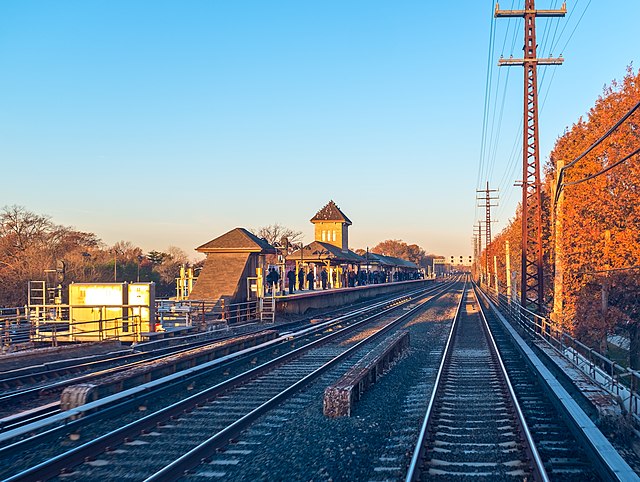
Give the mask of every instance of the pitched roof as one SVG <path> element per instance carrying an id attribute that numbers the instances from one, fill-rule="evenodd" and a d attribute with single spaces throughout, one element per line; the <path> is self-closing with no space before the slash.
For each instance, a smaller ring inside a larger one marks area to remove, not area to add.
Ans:
<path id="1" fill-rule="evenodd" d="M 383 255 L 376 253 L 369 252 L 368 256 L 370 261 L 380 263 L 381 265 L 395 267 L 401 267 L 413 269 L 417 269 L 418 267 L 416 263 L 401 258 Z"/>
<path id="2" fill-rule="evenodd" d="M 339 262 L 356 263 L 360 263 L 364 262 L 364 258 L 349 250 L 345 252 L 338 247 L 328 243 L 315 241 L 303 247 L 302 259 L 306 261 L 323 260 L 328 259 Z M 286 256 L 287 260 L 291 261 L 300 260 L 301 256 L 300 249 Z"/>
<path id="3" fill-rule="evenodd" d="M 332 199 L 323 208 L 318 211 L 314 217 L 310 220 L 312 223 L 326 221 L 341 221 L 349 225 L 353 224 L 346 216 L 335 203 Z"/>
<path id="4" fill-rule="evenodd" d="M 205 253 L 212 252 L 257 252 L 265 254 L 276 252 L 274 247 L 269 244 L 266 240 L 258 237 L 244 228 L 236 228 L 196 248 L 196 251 Z"/>

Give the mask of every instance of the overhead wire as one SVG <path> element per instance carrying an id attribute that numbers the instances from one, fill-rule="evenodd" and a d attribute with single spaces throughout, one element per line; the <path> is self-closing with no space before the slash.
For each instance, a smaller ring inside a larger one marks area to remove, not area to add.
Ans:
<path id="1" fill-rule="evenodd" d="M 485 177 L 487 181 L 493 177 L 493 170 L 496 164 L 497 154 L 504 110 L 506 99 L 506 94 L 509 81 L 510 69 L 507 69 L 505 80 L 500 103 L 500 109 L 497 124 L 496 121 L 497 102 L 499 97 L 500 84 L 502 69 L 498 69 L 499 74 L 496 86 L 495 104 L 494 104 L 491 134 L 489 140 L 489 153 L 487 174 Z M 501 56 L 503 58 L 512 21 L 510 17 L 502 44 Z M 512 49 L 515 44 L 516 34 L 516 28 L 514 28 L 512 43 Z M 512 0 L 511 10 L 514 8 L 515 0 Z"/>
<path id="2" fill-rule="evenodd" d="M 484 161 L 484 154 L 486 146 L 486 133 L 489 114 L 489 107 L 491 96 L 491 86 L 493 71 L 492 59 L 495 34 L 495 20 L 492 14 L 489 37 L 489 44 L 487 58 L 487 63 L 485 81 L 485 96 L 484 103 L 483 120 L 481 137 L 480 156 L 476 186 L 480 185 Z M 493 0 L 491 0 L 492 8 L 493 11 Z"/>
<path id="3" fill-rule="evenodd" d="M 575 181 L 563 183 L 563 186 L 571 186 L 583 183 L 592 179 L 596 178 L 621 164 L 625 162 L 634 156 L 640 153 L 640 148 L 638 148 L 623 158 L 609 165 L 605 168 L 595 173 Z"/>
<path id="4" fill-rule="evenodd" d="M 509 71 L 507 71 L 504 82 L 500 68 L 495 85 L 495 93 L 489 99 L 485 98 L 485 102 L 493 107 L 488 107 L 490 112 L 487 118 L 488 123 L 491 118 L 490 130 L 488 126 L 484 129 L 483 134 L 482 169 L 480 172 L 481 177 L 478 178 L 477 187 L 480 188 L 481 184 L 488 180 L 492 177 L 496 162 L 497 154 L 506 98 L 506 94 L 509 81 Z M 501 56 L 504 56 L 505 51 L 513 19 L 509 19 L 502 42 L 501 51 Z M 495 63 L 496 46 L 495 33 L 495 27 L 494 27 L 492 48 L 490 53 L 491 63 Z M 515 43 L 516 31 L 514 27 L 511 51 Z M 494 91 L 489 86 L 489 96 Z M 515 0 L 512 0 L 511 8 L 514 8 Z M 479 206 L 476 205 L 476 214 Z M 502 94 L 500 92 L 502 84 Z"/>
<path id="5" fill-rule="evenodd" d="M 497 164 L 498 153 L 503 130 L 504 110 L 509 82 L 509 74 L 503 77 L 499 73 L 496 77 L 493 73 L 491 58 L 492 54 L 496 54 L 496 31 L 495 20 L 492 14 L 489 45 L 489 57 L 487 61 L 487 73 L 485 81 L 485 96 L 480 161 L 478 169 L 477 186 L 483 186 L 485 181 L 493 177 Z M 566 50 L 588 9 L 592 0 L 588 1 L 584 9 L 578 9 L 581 0 L 577 0 L 560 28 L 560 19 L 554 17 L 555 23 L 548 21 L 545 25 L 542 32 L 542 43 L 539 52 L 548 52 L 550 57 L 560 44 L 564 41 L 561 55 Z M 523 120 L 521 120 L 520 125 L 505 167 L 496 188 L 503 194 L 497 216 L 502 216 L 503 212 L 508 208 L 515 191 L 514 189 L 506 189 L 515 177 L 520 156 L 518 147 L 522 140 Z M 552 73 L 550 78 L 547 77 L 547 69 L 543 69 L 539 85 L 540 93 L 544 92 L 540 110 L 544 109 L 556 72 L 555 68 Z M 505 57 L 505 46 L 512 24 L 509 18 L 502 44 L 501 56 Z M 518 35 L 517 22 L 514 23 L 511 52 L 514 51 Z M 565 33 L 578 13 L 580 14 L 567 38 Z M 554 9 L 557 4 L 558 0 L 553 0 L 550 8 Z M 513 0 L 511 10 L 517 1 Z M 476 218 L 478 213 L 476 204 Z"/>

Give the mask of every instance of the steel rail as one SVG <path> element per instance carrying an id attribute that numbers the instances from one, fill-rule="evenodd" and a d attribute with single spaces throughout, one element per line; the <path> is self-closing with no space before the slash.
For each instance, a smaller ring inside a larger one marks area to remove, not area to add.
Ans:
<path id="1" fill-rule="evenodd" d="M 163 348 L 154 351 L 164 353 L 155 355 L 152 351 L 141 355 L 145 358 L 125 365 L 118 366 L 86 374 L 66 380 L 60 380 L 45 386 L 36 387 L 0 396 L 0 404 L 5 405 L 14 404 L 26 398 L 31 399 L 49 391 L 55 392 L 74 384 L 80 383 L 121 371 L 183 352 L 231 337 L 225 337 L 214 340 L 200 340 L 195 343 L 177 346 L 177 351 L 171 352 L 169 348 Z M 427 289 L 421 289 L 406 293 L 399 297 L 391 297 L 360 309 L 351 312 L 329 321 L 328 323 L 347 320 L 358 316 L 362 312 L 368 312 L 383 306 L 395 303 L 423 293 L 432 291 L 434 286 Z M 45 417 L 44 411 L 40 417 L 31 419 L 29 414 L 33 409 L 21 416 L 20 412 L 0 419 L 0 433 L 17 428 L 26 424 Z M 118 360 L 116 357 L 111 359 L 95 361 L 88 363 L 105 363 L 109 361 L 113 362 Z M 325 324 L 317 324 L 309 330 L 318 330 Z M 55 409 L 48 409 L 48 416 L 60 411 Z M 131 354 L 126 357 L 134 356 L 139 359 L 141 354 Z M 261 325 L 260 330 L 265 329 Z M 52 405 L 47 402 L 47 406 Z M 19 422 L 20 418 L 24 421 Z M 332 313 L 339 310 L 333 310 Z"/>
<path id="2" fill-rule="evenodd" d="M 500 367 L 501 373 L 510 395 L 512 404 L 515 410 L 519 424 L 519 429 L 526 443 L 525 449 L 529 456 L 530 460 L 533 464 L 534 473 L 533 473 L 535 480 L 546 482 L 550 480 L 528 426 L 514 390 L 505 366 L 494 338 L 489 327 L 488 322 L 478 295 L 477 290 L 474 284 L 473 289 L 479 309 L 480 314 L 483 321 L 483 327 Z"/>
<path id="3" fill-rule="evenodd" d="M 563 416 L 571 433 L 589 456 L 589 460 L 593 463 L 597 474 L 602 480 L 621 481 L 640 481 L 640 477 L 635 472 L 627 463 L 588 416 L 584 412 L 551 372 L 542 362 L 531 347 L 525 342 L 501 313 L 499 309 L 483 291 L 479 290 L 481 297 L 486 303 L 514 342 L 516 348 L 528 362 L 528 366 L 534 373 L 555 407 Z"/>
<path id="4" fill-rule="evenodd" d="M 197 465 L 217 449 L 227 445 L 231 439 L 247 428 L 252 422 L 266 413 L 272 408 L 304 387 L 308 385 L 325 372 L 347 357 L 358 350 L 363 346 L 377 339 L 424 308 L 426 301 L 406 312 L 377 331 L 324 364 L 275 396 L 189 451 L 156 473 L 145 479 L 145 482 L 159 482 L 167 480 L 174 480 L 188 470 Z"/>
<path id="5" fill-rule="evenodd" d="M 417 292 L 386 300 L 345 314 L 339 317 L 296 332 L 284 334 L 280 337 L 265 343 L 236 352 L 191 368 L 139 386 L 128 389 L 124 391 L 50 417 L 45 420 L 37 422 L 15 429 L 0 433 L 0 443 L 30 433 L 38 431 L 48 425 L 64 423 L 61 427 L 50 429 L 42 435 L 51 434 L 56 431 L 64 430 L 69 427 L 97 417 L 97 410 L 113 412 L 127 409 L 124 407 L 134 405 L 138 397 L 148 397 L 171 389 L 177 384 L 186 383 L 204 376 L 208 370 L 224 368 L 243 362 L 244 359 L 261 354 L 272 349 L 277 345 L 288 341 L 310 336 L 330 328 L 334 325 L 347 322 L 373 310 L 387 305 L 392 306 L 411 296 L 421 294 Z M 33 437 L 17 442 L 12 445 L 0 448 L 0 456 L 4 456 L 7 449 L 11 448 L 21 450 L 26 445 L 42 434 L 38 434 Z M 423 296 L 427 296 L 441 287 L 431 287 L 421 291 Z"/>
<path id="6" fill-rule="evenodd" d="M 440 386 L 446 362 L 449 359 L 453 344 L 452 341 L 457 328 L 461 310 L 467 288 L 467 282 L 465 281 L 462 292 L 444 349 L 443 354 L 435 380 L 434 385 L 426 412 L 416 444 L 412 458 L 405 478 L 405 482 L 412 482 L 417 481 L 419 476 L 418 467 L 419 463 L 423 460 L 427 430 L 432 417 L 434 404 L 437 397 L 438 387 Z"/>
<path id="7" fill-rule="evenodd" d="M 311 342 L 249 371 L 242 373 L 228 380 L 171 405 L 77 447 L 14 475 L 5 480 L 30 480 L 54 476 L 62 469 L 83 462 L 89 453 L 98 453 L 130 436 L 135 436 L 143 426 L 152 426 L 184 412 L 189 407 L 218 395 L 253 378 L 263 371 L 268 370 L 287 361 L 312 348 L 351 331 L 368 322 L 402 306 L 401 304 L 368 317 L 340 330 L 336 331 L 325 337 Z M 442 289 L 428 300 L 434 299 L 449 289 L 447 286 L 424 290 L 423 296 L 427 296 L 442 287 Z M 98 402 L 93 402 L 85 406 L 89 409 Z M 150 393 L 144 390 L 145 399 L 149 397 Z M 78 412 L 82 407 L 69 412 Z M 292 336 L 280 337 L 290 339 Z M 308 332 L 310 328 L 302 331 Z M 18 441 L 17 446 L 22 443 Z"/>
<path id="8" fill-rule="evenodd" d="M 413 456 L 406 475 L 405 482 L 413 482 L 419 480 L 420 474 L 420 465 L 423 461 L 426 449 L 426 441 L 428 430 L 432 422 L 434 406 L 441 389 L 444 370 L 451 356 L 453 349 L 453 339 L 458 328 L 458 323 L 467 288 L 465 285 L 445 349 L 429 403 L 416 445 Z M 547 474 L 523 415 L 496 344 L 488 326 L 484 313 L 480 310 L 483 322 L 482 326 L 489 342 L 489 347 L 500 368 L 500 373 L 508 390 L 512 405 L 516 412 L 519 431 L 527 446 L 525 450 L 531 462 L 535 480 L 545 482 L 549 481 Z M 480 307 L 480 304 L 476 294 L 476 301 Z"/>

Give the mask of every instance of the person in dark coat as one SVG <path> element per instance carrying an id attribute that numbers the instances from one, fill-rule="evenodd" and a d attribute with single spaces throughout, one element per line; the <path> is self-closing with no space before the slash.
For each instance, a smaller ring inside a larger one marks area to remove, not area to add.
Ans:
<path id="1" fill-rule="evenodd" d="M 266 284 L 266 288 L 267 286 L 266 292 L 269 293 L 271 292 L 273 285 L 273 268 L 268 268 L 268 273 L 265 278 Z"/>
<path id="2" fill-rule="evenodd" d="M 273 280 L 274 292 L 278 292 L 280 291 L 279 286 L 280 276 L 279 269 L 274 269 L 273 272 Z"/>
<path id="3" fill-rule="evenodd" d="M 287 277 L 289 285 L 289 294 L 293 294 L 294 292 L 294 288 L 296 280 L 296 275 L 292 268 L 287 273 Z"/>
<path id="4" fill-rule="evenodd" d="M 300 267 L 298 273 L 298 288 L 299 290 L 303 290 L 304 288 L 304 282 L 305 276 L 302 267 Z"/>
<path id="5" fill-rule="evenodd" d="M 322 289 L 325 290 L 327 289 L 328 274 L 325 268 L 323 268 L 320 275 L 321 279 Z"/>
<path id="6" fill-rule="evenodd" d="M 310 269 L 306 277 L 307 279 L 308 284 L 308 288 L 309 290 L 313 290 L 314 288 L 314 277 L 313 270 Z"/>
<path id="7" fill-rule="evenodd" d="M 326 268 L 322 268 L 322 270 L 320 273 L 320 279 L 322 282 L 322 289 L 325 290 L 327 289 L 327 281 L 329 280 L 329 276 Z"/>

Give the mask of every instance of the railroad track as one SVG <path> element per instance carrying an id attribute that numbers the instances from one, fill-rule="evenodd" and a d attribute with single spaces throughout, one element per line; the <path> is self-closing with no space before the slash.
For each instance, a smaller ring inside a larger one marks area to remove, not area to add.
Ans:
<path id="1" fill-rule="evenodd" d="M 141 351 L 121 350 L 114 355 L 106 354 L 84 357 L 82 361 L 62 360 L 0 372 L 0 386 L 5 389 L 0 391 L 0 433 L 17 428 L 60 412 L 59 396 L 62 391 L 69 386 L 90 382 L 136 367 L 159 361 L 167 357 L 182 353 L 225 339 L 231 339 L 234 335 L 256 333 L 264 329 L 264 324 L 254 324 L 235 329 L 230 333 L 205 333 L 170 339 L 171 346 L 158 346 L 159 342 L 153 342 L 136 347 Z M 310 319 L 277 325 L 280 330 L 296 330 L 309 323 Z M 376 302 L 375 307 L 383 306 L 385 302 L 392 304 L 398 302 L 398 298 L 391 296 Z M 344 314 L 346 310 L 342 308 L 323 313 L 322 317 Z M 354 307 L 368 306 L 363 302 Z M 404 296 L 415 296 L 418 291 Z"/>
<path id="2" fill-rule="evenodd" d="M 557 408 L 559 405 L 547 388 L 540 382 L 535 372 L 524 360 L 502 325 L 498 321 L 495 314 L 490 310 L 482 298 L 481 307 L 500 351 L 516 394 L 521 403 L 523 413 L 547 473 L 552 480 L 581 481 L 601 480 L 602 470 L 594 459 L 588 456 L 584 449 L 584 434 L 575 435 L 566 421 L 566 416 Z"/>
<path id="3" fill-rule="evenodd" d="M 451 335 L 449 344 L 406 478 L 406 482 L 418 480 L 544 480 L 585 481 L 600 480 L 603 471 L 596 461 L 589 457 L 583 448 L 586 435 L 572 432 L 551 393 L 538 379 L 534 370 L 525 361 L 493 313 L 480 303 L 473 292 L 469 292 Z"/>
<path id="4" fill-rule="evenodd" d="M 96 436 L 89 442 L 75 446 L 69 451 L 53 455 L 49 460 L 38 460 L 32 456 L 24 457 L 29 468 L 14 466 L 0 476 L 10 476 L 8 480 L 25 480 L 50 477 L 83 461 L 89 457 L 99 457 L 96 461 L 90 461 L 75 468 L 74 474 L 91 473 L 90 477 L 114 478 L 114 462 L 123 449 L 127 454 L 136 452 L 134 459 L 159 463 L 156 468 L 164 466 L 168 455 L 184 455 L 186 439 L 191 447 L 196 444 L 195 429 L 203 420 L 215 424 L 206 427 L 202 433 L 219 433 L 217 443 L 226 444 L 233 432 L 279 400 L 298 390 L 306 383 L 348 354 L 347 349 L 363 343 L 354 340 L 351 331 L 368 325 L 370 331 L 383 332 L 370 328 L 371 323 L 382 324 L 388 329 L 399 321 L 376 321 L 382 314 L 377 313 L 352 324 L 348 327 L 340 329 L 340 323 L 344 324 L 344 319 L 323 328 L 333 333 L 318 340 L 322 326 L 306 329 L 307 335 L 317 340 L 282 355 L 278 358 L 228 380 L 129 423 L 125 426 L 111 432 Z M 27 440 L 0 450 L 0 456 L 4 457 L 27 446 L 38 447 L 33 441 Z M 230 402 L 231 409 L 226 409 L 225 398 L 230 393 L 241 394 L 242 403 L 235 400 Z M 122 456 L 122 476 L 132 473 L 128 456 Z M 143 451 L 148 445 L 161 446 L 159 455 L 144 455 Z M 100 475 L 103 456 L 109 456 L 109 475 Z M 211 417 L 212 413 L 222 414 L 226 412 L 235 415 L 237 420 L 224 422 L 222 417 Z M 151 394 L 147 393 L 140 400 L 126 403 L 150 405 Z M 432 299 L 447 290 L 447 285 L 429 292 Z M 175 443 L 162 441 L 175 439 L 173 435 L 158 437 L 157 433 L 173 431 L 176 427 Z M 68 444 L 68 429 L 65 437 L 57 433 L 57 443 Z M 388 318 L 390 310 L 403 306 L 397 301 L 392 308 L 387 307 L 382 313 Z M 187 412 L 194 413 L 194 422 L 184 422 Z M 349 341 L 331 341 L 340 336 L 353 339 Z M 104 455 L 106 447 L 126 447 L 109 451 L 108 455 Z M 99 422 L 101 413 L 87 416 Z M 187 427 L 185 432 L 181 435 L 177 426 Z M 411 311 L 406 311 L 399 319 L 404 319 Z M 244 407 L 243 414 L 237 413 L 238 407 Z M 280 384 L 286 381 L 289 388 L 283 388 Z M 177 448 L 171 451 L 166 443 Z M 208 441 L 205 445 L 210 449 L 212 442 Z M 154 469 L 147 469 L 146 474 L 153 473 Z M 293 340 L 300 345 L 303 340 Z M 256 399 L 248 398 L 255 393 Z M 77 432 L 79 428 L 68 427 Z M 339 350 L 343 355 L 336 355 Z"/>
<path id="5" fill-rule="evenodd" d="M 469 477 L 475 480 L 548 480 L 509 380 L 496 346 L 483 318 L 473 291 L 467 291 L 463 297 L 444 355 L 418 444 L 406 480 L 462 480 Z"/>

